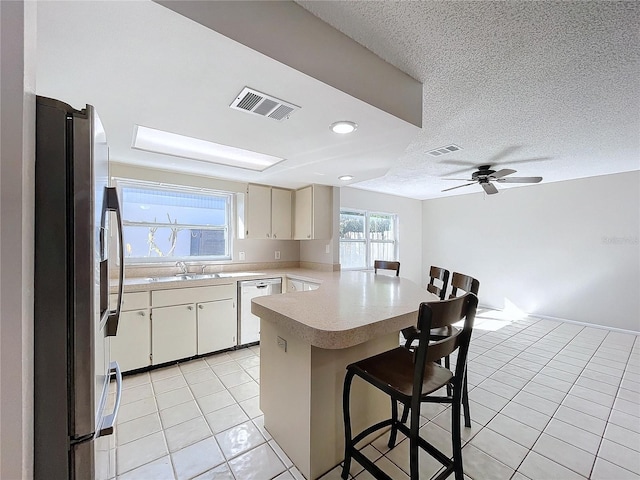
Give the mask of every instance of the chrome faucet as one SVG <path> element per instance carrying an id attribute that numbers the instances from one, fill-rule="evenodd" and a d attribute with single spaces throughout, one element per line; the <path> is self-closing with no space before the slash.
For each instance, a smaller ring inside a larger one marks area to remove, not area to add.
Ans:
<path id="1" fill-rule="evenodd" d="M 187 274 L 187 267 L 184 261 L 179 261 L 175 263 L 177 267 L 180 267 L 182 275 L 183 274 Z"/>
<path id="2" fill-rule="evenodd" d="M 204 264 L 201 267 L 201 273 L 204 274 L 205 272 L 206 266 L 208 265 Z"/>

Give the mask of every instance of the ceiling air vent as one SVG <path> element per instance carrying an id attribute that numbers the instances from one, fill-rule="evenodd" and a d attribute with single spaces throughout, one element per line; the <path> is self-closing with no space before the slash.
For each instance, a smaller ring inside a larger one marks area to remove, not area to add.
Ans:
<path id="1" fill-rule="evenodd" d="M 252 89 L 245 87 L 235 99 L 230 106 L 231 108 L 266 117 L 281 121 L 289 118 L 291 114 L 300 108 L 300 107 L 290 103 L 262 93 Z"/>
<path id="2" fill-rule="evenodd" d="M 428 152 L 429 155 L 434 156 L 439 156 L 461 150 L 462 148 L 456 145 L 452 144 L 447 146 L 438 148 Z"/>

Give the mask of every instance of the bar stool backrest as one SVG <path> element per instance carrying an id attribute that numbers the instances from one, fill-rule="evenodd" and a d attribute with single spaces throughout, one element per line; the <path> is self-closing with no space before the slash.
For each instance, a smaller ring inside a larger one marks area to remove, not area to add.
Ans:
<path id="1" fill-rule="evenodd" d="M 471 292 L 477 296 L 479 289 L 479 281 L 472 277 L 458 272 L 454 272 L 452 278 L 451 283 L 452 289 L 449 298 L 454 298 L 459 295 L 458 290 L 459 289 L 465 292 Z"/>
<path id="2" fill-rule="evenodd" d="M 444 300 L 445 298 L 450 272 L 443 268 L 434 266 L 430 266 L 430 278 L 429 282 L 426 287 L 429 292 L 439 296 L 441 300 Z M 441 285 L 439 286 L 435 284 L 436 279 L 440 281 Z"/>
<path id="3" fill-rule="evenodd" d="M 396 276 L 399 276 L 400 266 L 400 261 L 392 261 L 374 260 L 374 273 L 378 274 L 377 273 L 378 269 L 383 270 L 391 270 L 396 272 Z"/>

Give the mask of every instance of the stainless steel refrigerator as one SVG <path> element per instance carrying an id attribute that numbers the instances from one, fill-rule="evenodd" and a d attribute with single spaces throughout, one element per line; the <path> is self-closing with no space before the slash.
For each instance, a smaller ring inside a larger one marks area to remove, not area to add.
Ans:
<path id="1" fill-rule="evenodd" d="M 77 110 L 62 102 L 37 96 L 36 109 L 34 326 L 34 476 L 36 480 L 47 479 L 101 480 L 114 477 L 112 455 L 114 443 L 111 437 L 119 408 L 122 380 L 118 364 L 109 360 L 109 337 L 116 334 L 122 296 L 123 270 L 121 215 L 116 190 L 109 186 L 108 151 L 104 129 L 92 106 Z M 117 276 L 118 292 L 116 304 L 109 306 L 109 268 L 118 263 L 109 259 L 110 249 L 109 240 L 113 235 L 116 240 L 119 262 Z M 109 402 L 108 394 L 112 378 L 116 384 Z"/>

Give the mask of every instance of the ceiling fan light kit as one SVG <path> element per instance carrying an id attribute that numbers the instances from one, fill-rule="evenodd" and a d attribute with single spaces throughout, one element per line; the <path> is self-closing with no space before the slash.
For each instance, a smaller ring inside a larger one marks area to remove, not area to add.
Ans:
<path id="1" fill-rule="evenodd" d="M 501 169 L 497 171 L 491 169 L 491 165 L 479 165 L 477 171 L 473 172 L 470 179 L 449 179 L 445 178 L 444 180 L 453 180 L 470 182 L 465 184 L 442 190 L 444 192 L 472 185 L 476 183 L 480 184 L 486 194 L 490 195 L 500 193 L 492 182 L 503 183 L 539 183 L 543 177 L 507 177 L 517 171 L 510 169 Z"/>

